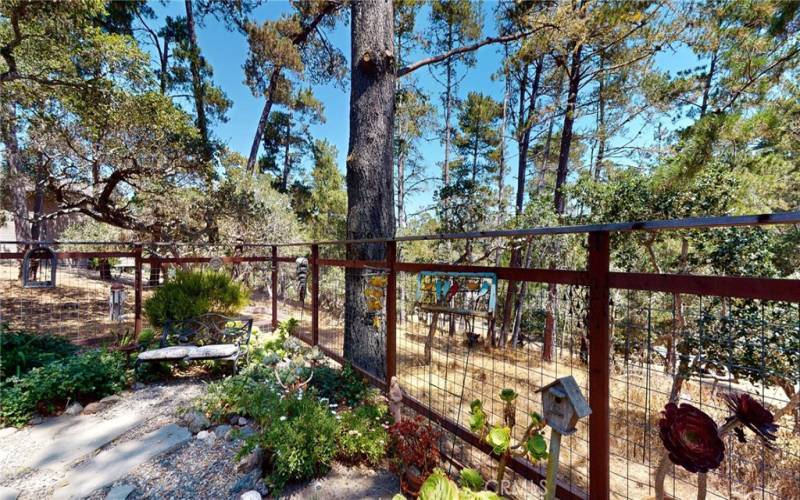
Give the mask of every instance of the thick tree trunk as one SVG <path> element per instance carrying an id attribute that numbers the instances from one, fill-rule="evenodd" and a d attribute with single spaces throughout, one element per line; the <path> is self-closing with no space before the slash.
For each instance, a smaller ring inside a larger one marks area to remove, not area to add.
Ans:
<path id="1" fill-rule="evenodd" d="M 393 27 L 393 6 L 390 0 L 357 1 L 351 4 L 351 70 L 350 135 L 347 168 L 348 216 L 348 239 L 358 239 L 394 236 L 393 164 L 393 134 L 395 107 L 395 71 Z M 385 377 L 385 321 L 376 329 L 368 316 L 364 293 L 366 276 L 364 270 L 348 268 L 346 274 L 344 358 L 380 378 Z M 363 244 L 349 246 L 348 259 L 377 260 L 385 259 L 385 244 Z"/>
<path id="2" fill-rule="evenodd" d="M 31 239 L 30 224 L 28 219 L 27 190 L 25 178 L 21 170 L 22 163 L 17 134 L 16 111 L 13 104 L 7 100 L 4 104 L 4 119 L 0 121 L 0 131 L 5 148 L 6 161 L 8 166 L 6 179 L 11 205 L 11 211 L 15 227 L 15 238 L 19 241 L 26 241 Z M 24 249 L 21 245 L 20 250 Z"/>
<path id="3" fill-rule="evenodd" d="M 192 86 L 195 104 L 197 126 L 200 132 L 203 143 L 206 160 L 210 160 L 211 152 L 207 122 L 205 111 L 204 86 L 202 79 L 200 64 L 201 59 L 199 46 L 197 42 L 196 30 L 193 13 L 192 0 L 185 0 L 185 5 L 188 35 L 192 54 L 190 56 L 190 70 L 192 81 Z"/>

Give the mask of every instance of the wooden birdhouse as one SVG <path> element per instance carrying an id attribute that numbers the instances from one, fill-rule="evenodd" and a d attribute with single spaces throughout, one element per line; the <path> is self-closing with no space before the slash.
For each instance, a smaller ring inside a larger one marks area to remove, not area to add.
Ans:
<path id="1" fill-rule="evenodd" d="M 587 416 L 591 413 L 591 409 L 581 392 L 573 376 L 566 376 L 558 379 L 536 391 L 542 393 L 543 409 L 543 415 L 547 424 L 555 431 L 563 435 L 568 435 L 575 432 L 578 420 Z"/>
<path id="2" fill-rule="evenodd" d="M 24 256 L 23 261 L 23 288 L 54 288 L 56 283 L 56 277 L 57 259 L 56 255 L 50 248 L 43 246 L 37 246 L 27 251 Z"/>

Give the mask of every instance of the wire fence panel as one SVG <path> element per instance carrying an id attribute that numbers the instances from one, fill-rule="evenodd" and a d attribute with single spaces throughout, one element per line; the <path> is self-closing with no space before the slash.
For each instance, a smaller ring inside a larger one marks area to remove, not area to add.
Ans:
<path id="1" fill-rule="evenodd" d="M 440 445 L 450 471 L 469 465 L 493 478 L 498 462 L 483 437 L 470 430 L 470 404 L 479 398 L 491 423 L 500 424 L 506 416 L 499 393 L 508 387 L 517 393 L 513 441 L 521 440 L 531 412 L 542 412 L 541 388 L 560 377 L 572 376 L 593 407 L 591 416 L 578 422 L 576 432 L 563 438 L 558 476 L 559 498 L 653 498 L 662 485 L 667 498 L 695 498 L 704 487 L 708 498 L 800 498 L 800 280 L 680 274 L 623 272 L 610 260 L 615 243 L 635 253 L 642 233 L 624 233 L 612 243 L 608 233 L 596 230 L 587 234 L 518 233 L 426 241 L 411 239 L 387 242 L 386 261 L 350 261 L 343 242 L 289 246 L 219 246 L 104 244 L 52 248 L 59 254 L 56 288 L 35 289 L 22 287 L 20 253 L 0 255 L 0 321 L 14 328 L 61 335 L 79 343 L 98 344 L 136 327 L 136 272 L 141 272 L 139 292 L 144 300 L 179 269 L 222 269 L 249 288 L 252 300 L 244 312 L 262 331 L 293 317 L 299 322 L 294 334 L 340 361 L 345 359 L 345 268 L 359 268 L 367 309 L 362 320 L 373 334 L 386 336 L 386 379 L 369 378 L 384 389 L 394 374 L 406 394 L 406 412 L 424 415 L 444 432 Z M 666 403 L 690 404 L 716 422 L 724 448 L 724 460 L 706 475 L 693 473 L 667 459 L 659 431 Z M 737 430 L 730 406 L 745 394 L 774 413 L 778 428 L 768 446 L 749 429 Z M 541 497 L 544 465 L 517 458 L 510 462 L 504 492 L 519 499 Z M 126 292 L 119 313 L 112 321 L 110 299 L 112 284 Z M 399 242 L 413 247 L 418 262 L 405 262 Z M 487 301 L 482 279 L 495 284 Z M 447 278 L 435 285 L 437 273 Z"/>

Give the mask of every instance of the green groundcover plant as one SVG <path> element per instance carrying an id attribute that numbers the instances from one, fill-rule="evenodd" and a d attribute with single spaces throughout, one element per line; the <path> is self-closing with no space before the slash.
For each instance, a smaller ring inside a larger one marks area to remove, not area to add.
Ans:
<path id="1" fill-rule="evenodd" d="M 0 324 L 0 382 L 10 377 L 15 376 L 19 377 L 36 367 L 43 366 L 52 362 L 72 356 L 79 349 L 64 338 L 48 335 L 40 335 L 19 331 L 12 331 L 6 325 Z"/>
<path id="2" fill-rule="evenodd" d="M 126 370 L 124 358 L 121 354 L 99 350 L 93 350 L 36 367 L 19 377 L 10 377 L 0 384 L 0 400 L 2 404 L 0 411 L 0 422 L 4 425 L 23 426 L 35 412 L 46 414 L 54 413 L 71 401 L 88 402 L 119 392 L 127 385 L 129 378 Z"/>
<path id="3" fill-rule="evenodd" d="M 155 327 L 162 327 L 165 322 L 172 320 L 184 320 L 211 312 L 227 315 L 234 315 L 243 309 L 248 303 L 250 295 L 249 290 L 243 285 L 237 282 L 228 274 L 223 272 L 207 271 L 180 270 L 151 296 L 144 303 L 145 312 L 151 324 Z"/>
<path id="4" fill-rule="evenodd" d="M 311 350 L 289 335 L 296 325 L 296 321 L 290 320 L 281 324 L 274 334 L 260 335 L 250 345 L 259 352 L 239 374 L 209 384 L 208 391 L 196 404 L 196 408 L 204 413 L 213 421 L 223 422 L 235 414 L 253 419 L 258 431 L 247 439 L 238 456 L 244 456 L 258 446 L 263 451 L 265 479 L 274 492 L 279 492 L 290 482 L 307 480 L 327 473 L 334 459 L 350 464 L 363 463 L 377 466 L 385 456 L 388 437 L 389 414 L 387 406 L 377 398 L 376 393 L 352 367 L 337 368 L 319 363 Z"/>

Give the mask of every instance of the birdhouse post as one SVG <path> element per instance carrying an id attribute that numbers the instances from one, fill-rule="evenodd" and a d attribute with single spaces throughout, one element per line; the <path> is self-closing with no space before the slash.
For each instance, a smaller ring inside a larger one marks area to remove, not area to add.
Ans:
<path id="1" fill-rule="evenodd" d="M 545 500 L 555 499 L 557 469 L 558 470 L 561 436 L 573 434 L 576 430 L 575 426 L 579 420 L 591 414 L 591 409 L 582 394 L 573 376 L 568 376 L 560 378 L 538 390 L 542 393 L 543 414 L 546 424 L 551 427 L 551 436 L 545 488 L 546 486 Z"/>

